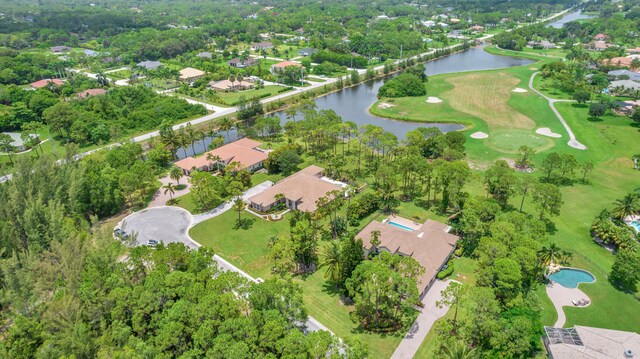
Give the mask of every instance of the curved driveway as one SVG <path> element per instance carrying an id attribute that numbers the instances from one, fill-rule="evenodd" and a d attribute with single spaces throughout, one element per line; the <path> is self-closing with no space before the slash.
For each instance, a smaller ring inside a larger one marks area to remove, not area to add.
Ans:
<path id="1" fill-rule="evenodd" d="M 574 102 L 574 100 L 562 100 L 554 99 L 550 98 L 541 92 L 534 88 L 533 83 L 536 76 L 540 72 L 534 72 L 529 81 L 529 88 L 536 93 L 548 101 L 550 106 L 552 110 L 564 127 L 568 134 L 570 139 L 568 143 L 569 146 L 580 150 L 585 150 L 588 148 L 578 141 L 570 128 L 562 116 L 559 112 L 555 107 L 555 102 Z"/>
<path id="2" fill-rule="evenodd" d="M 191 239 L 187 233 L 193 221 L 192 215 L 187 211 L 179 207 L 167 206 L 150 208 L 134 213 L 125 218 L 119 227 L 128 233 L 137 235 L 136 245 L 146 245 L 149 240 L 156 240 L 166 244 L 169 243 L 182 243 L 191 248 L 199 247 Z"/>

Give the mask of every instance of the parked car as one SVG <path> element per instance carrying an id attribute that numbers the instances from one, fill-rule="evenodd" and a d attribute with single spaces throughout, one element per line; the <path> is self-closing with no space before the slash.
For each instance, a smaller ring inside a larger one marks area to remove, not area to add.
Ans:
<path id="1" fill-rule="evenodd" d="M 123 238 L 125 239 L 129 237 L 129 234 L 127 233 L 123 230 L 119 228 L 115 228 L 117 229 L 114 229 L 114 235 L 118 237 Z"/>
<path id="2" fill-rule="evenodd" d="M 147 241 L 147 246 L 154 247 L 158 245 L 159 243 L 159 241 L 152 239 L 151 239 Z"/>

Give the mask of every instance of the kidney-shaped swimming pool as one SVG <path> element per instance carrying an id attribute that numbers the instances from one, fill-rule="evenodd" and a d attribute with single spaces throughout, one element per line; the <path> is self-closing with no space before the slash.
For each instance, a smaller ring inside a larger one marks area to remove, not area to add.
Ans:
<path id="1" fill-rule="evenodd" d="M 591 283 L 595 281 L 595 277 L 590 273 L 586 271 L 572 268 L 562 268 L 557 272 L 550 275 L 549 277 L 552 281 L 556 282 L 564 287 L 569 288 L 577 288 L 579 283 Z"/>

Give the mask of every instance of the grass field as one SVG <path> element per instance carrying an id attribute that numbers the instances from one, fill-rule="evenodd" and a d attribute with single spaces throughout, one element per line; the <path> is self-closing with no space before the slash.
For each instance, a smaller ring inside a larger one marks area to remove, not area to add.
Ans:
<path id="1" fill-rule="evenodd" d="M 261 97 L 267 94 L 269 95 L 266 97 L 278 95 L 278 91 L 284 89 L 284 87 L 275 85 L 270 85 L 260 89 L 255 89 L 243 91 L 233 92 L 222 92 L 218 94 L 221 100 L 223 100 L 223 104 L 228 105 L 235 105 L 240 101 L 240 97 L 244 96 L 245 100 L 250 100 L 254 97 Z"/>

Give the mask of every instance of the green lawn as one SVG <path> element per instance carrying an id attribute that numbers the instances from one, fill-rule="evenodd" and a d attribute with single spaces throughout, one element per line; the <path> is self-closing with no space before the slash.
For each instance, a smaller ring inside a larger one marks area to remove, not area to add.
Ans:
<path id="1" fill-rule="evenodd" d="M 234 105 L 240 102 L 240 97 L 244 96 L 245 100 L 250 100 L 254 97 L 261 97 L 259 98 L 274 96 L 280 93 L 277 91 L 284 89 L 285 87 L 274 85 L 270 85 L 260 89 L 255 89 L 243 91 L 233 92 L 222 92 L 218 94 L 220 98 L 224 102 L 221 104 L 228 105 Z"/>

